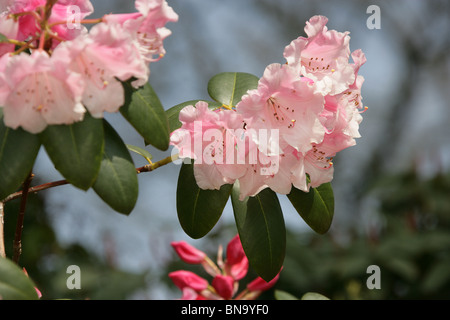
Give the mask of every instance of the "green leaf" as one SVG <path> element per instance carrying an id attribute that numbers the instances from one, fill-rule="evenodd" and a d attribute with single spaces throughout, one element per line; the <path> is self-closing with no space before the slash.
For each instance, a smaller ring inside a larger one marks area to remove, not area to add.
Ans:
<path id="1" fill-rule="evenodd" d="M 421 286 L 425 293 L 431 293 L 436 292 L 447 284 L 450 279 L 450 258 L 449 257 L 436 262 L 427 269 L 422 281 L 421 282 Z"/>
<path id="2" fill-rule="evenodd" d="M 0 299 L 7 300 L 37 300 L 38 296 L 33 283 L 18 266 L 9 259 L 0 257 Z"/>
<path id="3" fill-rule="evenodd" d="M 133 145 L 127 144 L 126 145 L 127 149 L 144 157 L 150 164 L 153 157 L 150 153 L 150 152 L 145 149 Z"/>
<path id="4" fill-rule="evenodd" d="M 105 145 L 104 149 L 103 158 L 98 176 L 93 188 L 96 193 L 113 209 L 120 213 L 128 215 L 134 209 L 138 196 L 138 182 L 136 170 L 127 147 L 123 142 L 121 138 L 108 122 L 104 120 Z"/>
<path id="5" fill-rule="evenodd" d="M 293 187 L 290 194 L 286 195 L 296 210 L 307 224 L 316 232 L 320 234 L 326 233 L 329 229 L 331 225 L 334 213 L 334 195 L 331 183 L 325 183 L 316 188 L 311 188 L 308 193 L 304 192 Z"/>
<path id="6" fill-rule="evenodd" d="M 313 292 L 310 292 L 306 293 L 302 296 L 301 300 L 331 300 L 325 296 L 322 295 L 318 293 Z"/>
<path id="7" fill-rule="evenodd" d="M 242 96 L 246 94 L 248 90 L 256 89 L 258 85 L 259 78 L 251 74 L 246 73 L 232 72 L 225 72 L 216 75 L 212 78 L 210 80 L 208 84 L 208 92 L 212 99 L 225 105 L 230 106 L 235 106 L 241 100 Z"/>
<path id="8" fill-rule="evenodd" d="M 103 156 L 104 142 L 103 124 L 102 119 L 96 119 L 87 114 L 84 120 L 70 125 L 56 125 L 50 126 L 39 135 L 47 153 L 58 171 L 66 178 L 69 183 L 83 190 L 89 189 L 94 183 L 98 174 Z"/>
<path id="9" fill-rule="evenodd" d="M 177 105 L 171 108 L 166 111 L 166 115 L 168 119 L 169 127 L 169 132 L 172 132 L 181 127 L 181 123 L 179 120 L 179 114 L 181 110 L 185 107 L 190 105 L 195 106 L 196 103 L 200 101 L 204 101 L 205 100 L 190 100 Z M 214 101 L 205 101 L 206 102 L 207 102 L 210 109 L 215 109 L 219 108 L 223 105 L 222 104 Z"/>
<path id="10" fill-rule="evenodd" d="M 232 185 L 224 185 L 218 190 L 204 190 L 199 188 L 195 180 L 193 164 L 186 164 L 184 163 L 181 168 L 178 180 L 176 199 L 177 210 L 179 221 L 186 234 L 195 239 L 201 238 L 207 234 L 215 225 L 219 219 L 228 200 L 231 191 Z"/>
<path id="11" fill-rule="evenodd" d="M 40 148 L 40 142 L 37 136 L 29 133 L 21 129 L 14 130 L 4 125 L 3 118 L 0 113 L 0 199 L 3 199 L 18 189 L 30 173 Z"/>
<path id="12" fill-rule="evenodd" d="M 242 201 L 239 200 L 239 183 L 236 181 L 231 194 L 232 204 L 236 223 L 243 248 L 249 260 L 250 264 L 257 274 L 267 282 L 273 279 L 280 271 L 284 261 L 286 246 L 286 233 L 285 224 L 281 207 L 277 196 L 275 192 L 268 188 L 264 189 L 254 197 L 249 197 Z"/>
<path id="13" fill-rule="evenodd" d="M 124 82 L 123 84 L 125 91 L 125 104 L 120 109 L 121 113 L 125 118 L 145 140 L 146 145 L 151 145 L 163 151 L 168 149 L 170 140 L 168 122 L 165 111 L 157 95 L 149 83 L 138 89 L 133 88 L 130 82 Z"/>
<path id="14" fill-rule="evenodd" d="M 274 295 L 276 300 L 299 300 L 298 298 L 287 292 L 280 290 L 275 290 Z"/>

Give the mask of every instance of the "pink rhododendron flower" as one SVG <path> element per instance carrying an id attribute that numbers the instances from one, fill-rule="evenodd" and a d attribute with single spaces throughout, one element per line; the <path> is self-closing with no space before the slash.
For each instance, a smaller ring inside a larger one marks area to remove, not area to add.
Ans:
<path id="1" fill-rule="evenodd" d="M 201 174 L 196 173 L 196 181 L 201 189 L 217 189 L 225 183 L 239 183 L 240 199 L 257 194 L 267 187 L 280 194 L 288 194 L 293 187 L 305 191 L 331 181 L 334 174 L 333 157 L 340 151 L 356 144 L 355 138 L 360 138 L 359 125 L 362 121 L 361 88 L 364 78 L 357 73 L 366 60 L 361 50 L 356 50 L 350 55 L 349 40 L 349 32 L 338 32 L 327 28 L 328 19 L 323 16 L 314 16 L 306 24 L 305 31 L 308 37 L 299 37 L 284 49 L 284 55 L 288 63 L 284 65 L 274 63 L 267 66 L 257 88 L 247 92 L 233 110 L 226 110 L 223 114 L 231 114 L 236 111 L 241 116 L 239 121 L 244 123 L 241 134 L 244 138 L 236 139 L 236 144 L 228 146 L 228 151 L 244 140 L 245 151 L 241 155 L 239 165 L 244 161 L 245 167 L 237 166 L 232 177 L 217 170 L 217 162 L 201 166 Z M 212 128 L 218 128 L 218 116 L 222 111 L 207 112 L 205 107 L 200 108 L 206 113 L 200 117 L 201 111 L 191 106 L 184 109 L 179 115 L 185 131 L 176 131 L 172 136 L 172 144 L 179 148 L 181 158 L 197 159 L 201 153 L 192 151 L 193 140 L 202 139 L 206 131 Z M 192 124 L 188 129 L 185 123 L 192 123 L 196 121 L 207 126 L 197 125 L 198 131 Z M 220 149 L 219 156 L 225 154 L 226 146 Z M 349 61 L 351 55 L 353 63 Z"/>
<path id="2" fill-rule="evenodd" d="M 48 20 L 48 24 L 51 25 L 51 31 L 60 38 L 65 40 L 69 40 L 73 39 L 82 33 L 86 31 L 85 27 L 80 25 L 78 28 L 68 28 L 67 22 L 73 13 L 69 10 L 69 6 L 77 6 L 80 19 L 83 19 L 92 13 L 95 10 L 89 0 L 60 0 L 54 4 L 51 14 Z M 33 36 L 42 31 L 40 24 L 33 15 L 23 15 L 19 17 L 19 36 L 18 40 L 24 40 L 31 36 Z M 9 13 L 13 14 L 17 14 L 36 11 L 40 7 L 45 7 L 47 0 L 16 0 L 13 5 L 9 7 Z M 60 42 L 56 40 L 54 45 Z"/>
<path id="3" fill-rule="evenodd" d="M 0 33 L 10 39 L 16 39 L 18 32 L 19 23 L 10 17 L 8 17 L 6 13 L 0 13 Z M 15 45 L 13 44 L 4 43 L 0 43 L 0 57 L 4 55 L 5 53 L 9 53 L 14 51 Z"/>
<path id="4" fill-rule="evenodd" d="M 181 110 L 179 118 L 183 126 L 179 129 L 174 131 L 171 136 L 171 144 L 175 146 L 179 151 L 179 158 L 190 158 L 195 160 L 194 165 L 194 172 L 198 186 L 203 189 L 220 189 L 221 185 L 233 183 L 238 178 L 244 174 L 246 170 L 246 165 L 238 163 L 238 159 L 246 156 L 238 150 L 235 150 L 241 137 L 237 135 L 242 132 L 243 121 L 240 115 L 231 110 L 220 110 L 214 111 L 209 109 L 207 102 L 199 101 L 195 106 L 188 106 Z M 233 157 L 230 161 L 230 155 Z"/>
<path id="5" fill-rule="evenodd" d="M 8 75 L 1 87 L 9 92 L 5 94 L 3 111 L 5 124 L 9 127 L 16 129 L 20 126 L 31 133 L 38 133 L 44 130 L 49 124 L 69 124 L 83 119 L 85 109 L 81 103 L 84 86 L 83 80 L 80 75 L 69 70 L 69 61 L 68 57 L 51 58 L 46 52 L 36 51 L 31 55 L 23 53 L 9 59 L 4 71 Z"/>
<path id="6" fill-rule="evenodd" d="M 80 15 L 78 17 L 81 21 L 94 12 L 94 8 L 90 0 L 58 0 L 58 2 L 54 5 L 52 9 L 52 13 L 49 19 L 49 24 L 61 22 L 66 22 L 66 23 L 59 24 L 52 26 L 52 31 L 56 33 L 59 37 L 65 40 L 71 40 L 75 38 L 81 34 L 87 32 L 86 28 L 80 24 L 80 26 L 69 28 L 67 22 L 71 17 L 72 13 L 69 6 L 76 6 L 79 11 L 75 12 Z M 73 21 L 70 22 L 74 23 Z"/>
<path id="7" fill-rule="evenodd" d="M 147 63 L 156 61 L 165 55 L 166 52 L 163 46 L 164 39 L 171 35 L 171 31 L 165 27 L 166 23 L 178 21 L 178 16 L 165 0 L 137 0 L 135 3 L 136 9 L 140 12 L 128 14 L 116 14 L 106 15 L 103 20 L 110 24 L 120 24 L 137 40 L 139 51 L 142 57 Z M 136 86 L 142 85 L 143 81 L 137 81 Z"/>
<path id="8" fill-rule="evenodd" d="M 157 0 L 135 1 L 137 12 L 131 14 L 109 15 L 103 19 L 83 20 L 95 10 L 89 0 L 62 0 L 50 2 L 46 0 L 13 0 L 2 3 L 0 15 L 0 33 L 10 39 L 15 40 L 15 44 L 0 43 L 0 103 L 4 108 L 4 123 L 14 129 L 20 126 L 32 133 L 42 132 L 48 124 L 68 124 L 82 120 L 86 108 L 94 117 L 101 118 L 104 112 L 116 112 L 125 102 L 124 91 L 122 83 L 133 78 L 132 85 L 137 88 L 147 83 L 150 72 L 148 64 L 160 58 L 165 52 L 161 42 L 171 33 L 165 26 L 166 22 L 177 21 L 178 16 L 165 0 Z M 95 23 L 88 33 L 82 23 Z M 2 57 L 7 53 L 14 53 L 13 57 Z"/>
<path id="9" fill-rule="evenodd" d="M 146 82 L 148 79 L 148 68 L 140 58 L 134 43 L 130 39 L 129 34 L 117 25 L 108 25 L 101 23 L 93 27 L 88 35 L 81 36 L 72 41 L 65 42 L 57 47 L 54 52 L 53 56 L 57 57 L 64 56 L 69 56 L 71 60 L 70 66 L 72 70 L 82 75 L 86 84 L 83 94 L 83 103 L 93 116 L 98 118 L 103 116 L 103 111 L 112 112 L 117 112 L 120 107 L 124 104 L 124 90 L 120 81 L 126 81 L 132 77 L 139 78 Z"/>
<path id="10" fill-rule="evenodd" d="M 280 141 L 272 144 L 269 137 L 269 146 L 273 145 L 279 148 L 272 150 L 269 147 L 269 154 L 280 154 L 279 147 L 283 140 L 284 141 L 299 151 L 304 153 L 311 149 L 311 143 L 321 143 L 325 131 L 320 122 L 318 115 L 322 111 L 324 103 L 324 97 L 318 94 L 314 94 L 313 89 L 309 83 L 298 78 L 294 69 L 286 65 L 274 64 L 270 64 L 266 69 L 262 78 L 261 78 L 257 89 L 249 91 L 236 106 L 237 111 L 243 115 L 251 123 L 251 128 L 258 129 L 278 129 Z"/>
<path id="11" fill-rule="evenodd" d="M 190 271 L 181 270 L 169 273 L 169 276 L 177 287 L 182 291 L 182 300 L 198 300 L 202 299 L 213 300 L 234 299 L 238 300 L 242 299 L 244 300 L 255 299 L 264 291 L 269 290 L 278 280 L 279 274 L 274 279 L 267 283 L 258 277 L 247 286 L 243 291 L 236 295 L 239 285 L 238 281 L 246 276 L 248 269 L 248 260 L 245 254 L 238 234 L 229 243 L 227 247 L 226 260 L 222 260 L 222 247 L 219 246 L 217 261 L 217 265 L 210 259 L 206 256 L 205 260 L 209 261 L 207 265 L 202 262 L 202 265 L 207 272 L 213 276 L 212 282 L 210 286 L 207 280 L 196 275 Z M 189 247 L 189 251 L 193 251 L 193 247 Z M 216 271 L 211 273 L 211 268 Z M 188 247 L 185 243 L 182 247 Z"/>
<path id="12" fill-rule="evenodd" d="M 7 84 L 5 70 L 7 65 L 11 58 L 9 54 L 6 54 L 0 57 L 0 106 L 4 106 L 5 105 L 5 101 L 8 96 L 10 92 L 10 89 Z"/>
<path id="13" fill-rule="evenodd" d="M 291 190 L 292 184 L 301 178 L 294 176 L 294 166 L 299 162 L 296 156 L 297 151 L 290 146 L 286 146 L 285 148 L 281 148 L 282 152 L 281 154 L 272 156 L 266 156 L 263 152 L 258 152 L 258 157 L 259 161 L 255 164 L 248 164 L 249 167 L 245 175 L 239 178 L 240 198 L 241 201 L 250 196 L 254 196 L 264 189 L 268 187 L 274 191 L 281 194 L 288 194 Z"/>
<path id="14" fill-rule="evenodd" d="M 347 89 L 350 84 L 354 82 L 354 75 L 353 68 L 349 65 L 348 61 L 350 54 L 349 44 L 350 38 L 347 32 L 338 32 L 334 30 L 329 30 L 326 26 L 328 19 L 323 16 L 314 16 L 306 23 L 305 30 L 308 37 L 300 37 L 293 41 L 285 48 L 284 55 L 289 65 L 295 68 L 301 75 L 314 81 L 315 92 L 318 92 L 324 95 L 329 94 L 337 94 Z"/>

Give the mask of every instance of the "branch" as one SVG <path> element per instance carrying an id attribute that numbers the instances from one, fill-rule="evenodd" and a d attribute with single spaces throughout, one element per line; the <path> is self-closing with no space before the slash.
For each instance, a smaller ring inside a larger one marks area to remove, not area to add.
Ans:
<path id="1" fill-rule="evenodd" d="M 171 156 L 159 161 L 136 169 L 137 174 L 154 171 L 158 168 L 173 162 L 178 159 L 178 155 L 174 155 L 176 156 Z M 55 187 L 70 184 L 67 180 L 61 180 L 47 183 L 33 187 L 28 187 L 26 191 L 28 193 L 34 193 Z M 8 196 L 4 199 L 2 203 L 6 203 L 6 202 L 20 198 L 24 194 L 25 186 L 24 190 L 16 192 Z"/>
<path id="2" fill-rule="evenodd" d="M 27 192 L 31 193 L 35 193 L 41 191 L 58 186 L 69 184 L 70 183 L 66 180 L 58 180 L 60 181 L 56 181 L 43 184 L 38 186 L 32 187 L 27 190 Z M 4 203 L 21 197 L 23 193 L 23 191 L 19 191 L 17 192 L 12 194 L 7 197 L 3 200 Z"/>
<path id="3" fill-rule="evenodd" d="M 150 172 L 155 170 L 160 167 L 168 164 L 171 163 L 176 160 L 179 159 L 179 155 L 177 154 L 178 155 L 170 156 L 157 162 L 153 163 L 147 165 L 136 169 L 137 173 Z"/>
<path id="4" fill-rule="evenodd" d="M 4 203 L 2 202 L 0 202 L 0 257 L 5 258 L 6 256 L 4 241 Z"/>
<path id="5" fill-rule="evenodd" d="M 14 254 L 13 255 L 13 260 L 17 265 L 22 251 L 22 247 L 21 240 L 25 213 L 27 198 L 31 181 L 34 176 L 30 173 L 26 179 L 24 183 L 24 190 L 23 190 L 19 213 L 17 221 L 14 240 L 13 247 Z"/>

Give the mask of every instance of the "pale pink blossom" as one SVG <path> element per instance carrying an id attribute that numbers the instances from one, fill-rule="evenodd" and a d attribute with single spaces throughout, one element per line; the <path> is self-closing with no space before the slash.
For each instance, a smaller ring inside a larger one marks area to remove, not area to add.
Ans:
<path id="1" fill-rule="evenodd" d="M 10 92 L 10 88 L 7 84 L 6 79 L 7 77 L 5 73 L 6 66 L 8 65 L 11 58 L 10 54 L 6 54 L 0 57 L 0 106 L 6 105 L 5 104 L 6 98 L 7 98 Z"/>
<path id="2" fill-rule="evenodd" d="M 15 39 L 17 38 L 19 25 L 17 21 L 10 17 L 8 17 L 6 13 L 0 13 L 0 34 L 4 35 L 5 36 L 9 39 Z M 13 44 L 4 43 L 0 43 L 0 57 L 7 53 L 9 53 L 14 51 L 15 45 Z"/>
<path id="3" fill-rule="evenodd" d="M 51 31 L 60 38 L 65 40 L 69 40 L 73 39 L 87 30 L 84 26 L 80 25 L 75 28 L 68 28 L 67 22 L 73 13 L 69 10 L 69 6 L 77 6 L 80 20 L 84 19 L 94 11 L 94 8 L 89 0 L 60 0 L 54 4 L 51 14 L 48 20 L 48 24 L 52 26 Z M 41 32 L 42 32 L 40 24 L 34 15 L 28 14 L 19 17 L 19 33 L 18 40 L 24 40 Z M 9 7 L 9 13 L 16 14 L 37 11 L 38 8 L 46 5 L 47 0 L 16 0 L 13 5 Z M 53 47 L 60 42 L 54 39 L 54 41 Z"/>
<path id="4" fill-rule="evenodd" d="M 0 2 L 0 13 L 2 13 L 8 11 L 10 7 L 14 4 L 15 0 L 2 0 L 4 1 Z"/>
<path id="5" fill-rule="evenodd" d="M 125 28 L 137 41 L 139 49 L 143 59 L 148 63 L 156 61 L 163 57 L 166 52 L 163 45 L 164 40 L 171 35 L 171 31 L 164 26 L 169 22 L 174 22 L 178 21 L 178 16 L 165 0 L 136 0 L 135 5 L 138 12 L 129 14 L 113 14 L 104 16 L 104 21 L 110 24 L 118 24 Z M 139 81 L 135 83 L 138 86 L 144 84 Z"/>
<path id="6" fill-rule="evenodd" d="M 342 92 L 347 89 L 349 85 L 355 81 L 353 69 L 348 62 L 350 54 L 349 42 L 350 40 L 349 32 L 338 32 L 334 30 L 328 30 L 327 25 L 328 19 L 323 16 L 314 16 L 306 23 L 305 32 L 308 37 L 300 37 L 294 40 L 285 48 L 284 53 L 287 63 L 298 71 L 300 75 L 311 79 L 314 83 L 315 91 L 324 95 L 329 94 L 337 94 Z"/>
<path id="7" fill-rule="evenodd" d="M 244 174 L 246 170 L 244 163 L 240 164 L 238 160 L 243 160 L 245 151 L 236 150 L 241 137 L 243 122 L 241 116 L 232 110 L 210 110 L 206 102 L 200 101 L 194 106 L 188 106 L 182 109 L 178 118 L 182 124 L 181 128 L 174 131 L 171 136 L 171 145 L 174 145 L 178 150 L 180 159 L 187 158 L 194 159 L 194 173 L 198 186 L 203 189 L 218 189 L 225 184 L 231 184 L 238 178 Z"/>
<path id="8" fill-rule="evenodd" d="M 79 21 L 70 21 L 70 28 L 67 22 L 73 17 L 74 13 L 70 10 L 70 6 L 76 6 L 79 11 L 76 11 L 77 17 L 81 21 L 94 12 L 94 8 L 90 0 L 59 0 L 53 7 L 48 23 L 50 24 L 62 22 L 66 22 L 61 24 L 56 24 L 50 29 L 59 37 L 65 40 L 71 40 L 75 38 L 81 34 L 87 32 L 87 30 L 82 24 L 75 26 L 74 23 Z"/>
<path id="9" fill-rule="evenodd" d="M 237 104 L 236 109 L 240 113 L 251 123 L 251 128 L 256 130 L 261 129 L 278 129 L 280 141 L 272 141 L 269 136 L 267 155 L 280 154 L 280 149 L 279 145 L 285 142 L 300 152 L 304 153 L 311 149 L 311 143 L 321 143 L 325 132 L 318 116 L 323 109 L 324 103 L 324 99 L 322 95 L 314 93 L 313 88 L 308 81 L 304 81 L 297 76 L 295 70 L 288 65 L 272 64 L 266 68 L 263 76 L 259 82 L 258 88 L 250 91 L 242 97 L 242 101 Z M 276 146 L 274 150 L 269 146 Z"/>
<path id="10" fill-rule="evenodd" d="M 5 98 L 3 111 L 5 124 L 14 129 L 20 127 L 32 133 L 38 133 L 44 130 L 47 125 L 60 124 L 70 124 L 83 119 L 85 109 L 81 103 L 81 99 L 84 87 L 83 78 L 78 74 L 69 70 L 69 62 L 67 57 L 50 57 L 46 52 L 36 51 L 30 55 L 23 53 L 8 60 L 5 71 L 8 76 L 4 84 L 8 92 Z"/>
<path id="11" fill-rule="evenodd" d="M 240 198 L 241 201 L 250 196 L 254 196 L 264 189 L 268 187 L 274 191 L 281 194 L 288 194 L 292 187 L 293 178 L 292 173 L 292 167 L 296 164 L 297 160 L 293 153 L 294 149 L 288 145 L 283 153 L 276 155 L 268 156 L 258 150 L 257 161 L 256 163 L 247 163 L 248 169 L 245 174 L 239 178 Z"/>
<path id="12" fill-rule="evenodd" d="M 71 60 L 70 66 L 72 70 L 82 75 L 86 84 L 83 94 L 83 103 L 92 116 L 99 118 L 103 117 L 103 112 L 117 112 L 120 107 L 124 104 L 124 90 L 120 81 L 125 81 L 133 77 L 140 79 L 145 82 L 148 80 L 148 68 L 140 58 L 134 43 L 130 38 L 128 33 L 117 25 L 109 25 L 101 23 L 93 27 L 88 35 L 82 35 L 73 40 L 60 44 L 54 51 L 53 56 L 58 57 L 69 56 Z"/>

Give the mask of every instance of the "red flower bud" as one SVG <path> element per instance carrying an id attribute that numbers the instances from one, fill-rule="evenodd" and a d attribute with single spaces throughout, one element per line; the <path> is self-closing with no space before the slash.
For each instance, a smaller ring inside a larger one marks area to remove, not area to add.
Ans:
<path id="1" fill-rule="evenodd" d="M 197 292 L 200 292 L 208 287 L 208 281 L 192 272 L 183 270 L 180 270 L 169 273 L 169 276 L 172 280 L 175 285 L 182 290 L 187 287 L 191 288 Z"/>
<path id="2" fill-rule="evenodd" d="M 247 285 L 247 289 L 251 291 L 265 291 L 273 287 L 278 280 L 279 276 L 279 273 L 276 277 L 271 280 L 272 281 L 267 282 L 263 279 L 260 277 L 257 278 L 251 282 Z"/>
<path id="3" fill-rule="evenodd" d="M 227 249 L 226 256 L 227 254 L 226 264 L 227 272 L 232 275 L 235 280 L 239 280 L 245 277 L 247 273 L 249 265 L 248 260 L 243 249 L 239 236 L 240 235 L 236 235 L 228 244 Z"/>
<path id="4" fill-rule="evenodd" d="M 199 264 L 203 262 L 206 256 L 206 254 L 185 242 L 183 241 L 179 241 L 181 242 L 172 242 L 171 244 L 174 249 L 181 259 L 185 262 L 191 264 Z"/>
<path id="5" fill-rule="evenodd" d="M 212 285 L 216 291 L 221 297 L 225 299 L 229 299 L 233 296 L 234 292 L 234 279 L 230 276 L 218 275 L 212 280 Z"/>

